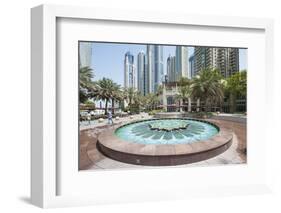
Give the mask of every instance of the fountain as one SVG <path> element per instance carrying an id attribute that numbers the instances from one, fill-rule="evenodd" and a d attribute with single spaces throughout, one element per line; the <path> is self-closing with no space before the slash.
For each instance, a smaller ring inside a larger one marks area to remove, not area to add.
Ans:
<path id="1" fill-rule="evenodd" d="M 232 132 L 229 130 L 221 127 L 217 124 L 202 120 L 182 118 L 163 118 L 159 119 L 151 119 L 132 122 L 119 126 L 115 129 L 106 131 L 99 136 L 98 141 L 98 147 L 101 152 L 107 156 L 116 160 L 128 163 L 146 165 L 176 165 L 197 162 L 213 157 L 227 150 L 231 144 L 232 140 Z"/>

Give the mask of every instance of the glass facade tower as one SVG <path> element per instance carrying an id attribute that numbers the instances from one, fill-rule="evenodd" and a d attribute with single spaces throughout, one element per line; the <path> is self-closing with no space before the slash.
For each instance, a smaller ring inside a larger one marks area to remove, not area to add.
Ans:
<path id="1" fill-rule="evenodd" d="M 176 72 L 176 78 L 177 82 L 181 77 L 191 78 L 191 76 L 188 69 L 188 47 L 184 46 L 176 46 L 176 66 L 175 64 Z"/>
<path id="2" fill-rule="evenodd" d="M 138 91 L 143 95 L 147 94 L 146 93 L 146 65 L 145 60 L 146 62 L 146 57 L 144 52 L 140 52 L 138 55 L 137 68 L 137 79 L 138 85 L 137 83 L 138 89 Z"/>
<path id="3" fill-rule="evenodd" d="M 135 69 L 134 60 L 134 56 L 129 52 L 128 51 L 125 55 L 124 64 L 124 87 L 127 88 L 137 88 L 136 76 Z"/>

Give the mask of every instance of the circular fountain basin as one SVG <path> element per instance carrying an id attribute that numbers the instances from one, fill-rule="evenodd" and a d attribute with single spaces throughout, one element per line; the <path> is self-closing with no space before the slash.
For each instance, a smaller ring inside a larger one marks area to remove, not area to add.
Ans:
<path id="1" fill-rule="evenodd" d="M 198 141 L 207 139 L 215 135 L 219 132 L 219 128 L 213 124 L 196 120 L 186 119 L 176 119 L 155 119 L 132 123 L 123 126 L 119 128 L 115 131 L 116 136 L 127 141 L 132 141 L 136 143 L 147 144 L 175 144 L 190 143 Z"/>
<path id="2" fill-rule="evenodd" d="M 115 129 L 110 129 L 105 131 L 99 136 L 97 146 L 100 151 L 105 155 L 113 159 L 127 163 L 143 165 L 159 166 L 164 165 L 175 165 L 191 163 L 205 160 L 220 154 L 229 148 L 232 142 L 232 131 L 221 127 L 217 124 L 201 120 L 178 118 L 167 118 L 165 119 L 155 119 L 136 121 L 119 126 Z"/>

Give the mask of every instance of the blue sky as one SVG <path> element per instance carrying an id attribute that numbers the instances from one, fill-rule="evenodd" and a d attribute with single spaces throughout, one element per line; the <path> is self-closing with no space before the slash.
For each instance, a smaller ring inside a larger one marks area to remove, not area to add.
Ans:
<path id="1" fill-rule="evenodd" d="M 129 44 L 107 43 L 98 43 L 92 42 L 93 49 L 92 56 L 92 68 L 94 71 L 94 79 L 95 81 L 103 78 L 104 77 L 112 79 L 115 82 L 123 86 L 124 70 L 124 56 L 127 51 L 130 51 L 134 56 L 134 61 L 137 66 L 137 54 L 142 51 L 146 52 L 146 45 L 136 44 Z M 169 55 L 175 56 L 175 46 L 163 46 L 164 68 L 164 73 L 166 73 L 166 62 Z M 240 66 L 240 70 L 247 69 L 247 49 L 239 49 Z M 193 52 L 193 47 L 189 47 L 188 52 L 190 57 Z"/>

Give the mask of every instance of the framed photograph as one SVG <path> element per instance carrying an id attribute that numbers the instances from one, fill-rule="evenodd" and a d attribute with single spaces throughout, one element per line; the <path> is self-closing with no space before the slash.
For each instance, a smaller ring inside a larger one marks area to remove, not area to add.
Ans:
<path id="1" fill-rule="evenodd" d="M 128 11 L 94 8 L 42 5 L 31 10 L 32 72 L 32 130 L 31 195 L 32 203 L 41 207 L 74 206 L 107 203 L 151 201 L 194 197 L 236 195 L 270 192 L 270 159 L 268 153 L 271 141 L 269 124 L 272 119 L 264 113 L 273 102 L 271 94 L 273 74 L 273 24 L 271 19 L 205 16 L 199 15 L 155 13 L 143 11 Z"/>

